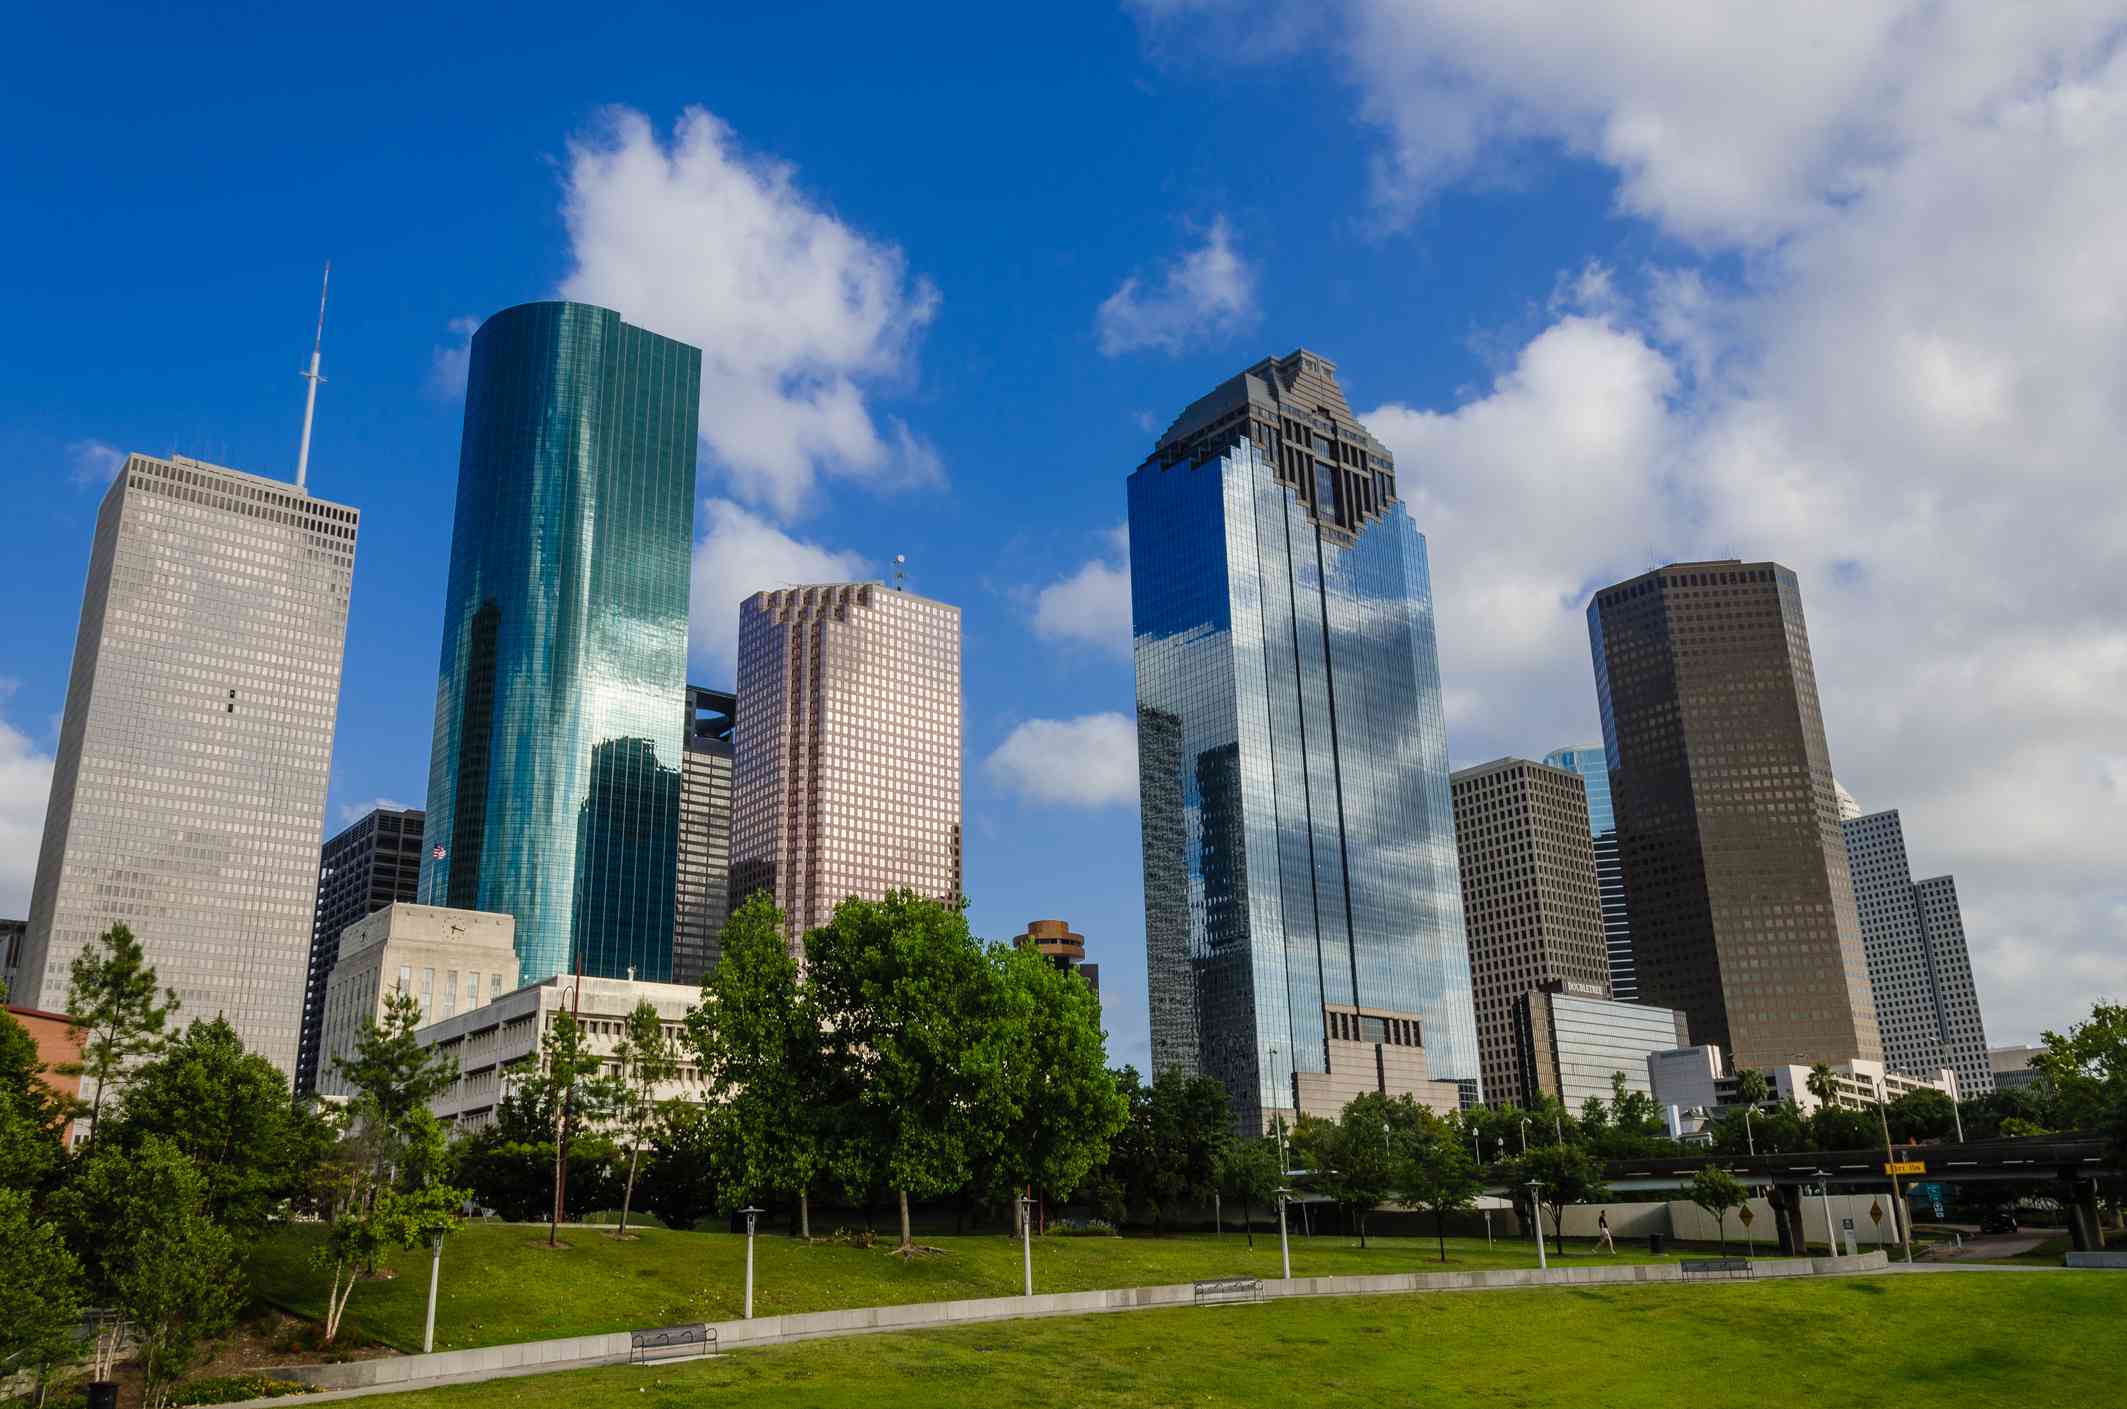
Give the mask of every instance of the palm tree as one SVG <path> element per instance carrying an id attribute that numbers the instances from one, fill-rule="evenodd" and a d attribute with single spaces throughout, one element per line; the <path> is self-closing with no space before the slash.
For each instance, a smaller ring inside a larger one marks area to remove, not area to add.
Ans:
<path id="1" fill-rule="evenodd" d="M 1812 1065 L 1805 1083 L 1807 1090 L 1826 1106 L 1835 1104 L 1838 1093 L 1837 1079 L 1830 1064 L 1820 1061 Z"/>
<path id="2" fill-rule="evenodd" d="M 1770 1085 L 1763 1071 L 1752 1068 L 1743 1068 L 1736 1073 L 1736 1093 L 1741 1102 L 1753 1107 L 1761 1105 L 1770 1095 Z"/>

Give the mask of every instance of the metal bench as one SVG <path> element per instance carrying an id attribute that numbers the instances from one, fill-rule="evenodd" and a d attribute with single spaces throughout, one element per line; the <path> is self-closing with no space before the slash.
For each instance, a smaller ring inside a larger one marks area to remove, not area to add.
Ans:
<path id="1" fill-rule="evenodd" d="M 1261 1301 L 1262 1283 L 1261 1278 L 1237 1276 L 1198 1281 L 1193 1284 L 1195 1304 L 1208 1305 Z"/>
<path id="2" fill-rule="evenodd" d="M 1742 1258 L 1713 1258 L 1709 1259 L 1686 1259 L 1679 1262 L 1680 1274 L 1687 1278 L 1732 1279 L 1749 1279 L 1752 1275 L 1752 1265 L 1749 1260 Z"/>
<path id="3" fill-rule="evenodd" d="M 632 1331 L 630 1335 L 630 1363 L 645 1363 L 656 1357 L 684 1354 L 715 1354 L 717 1347 L 717 1332 L 704 1322 Z"/>

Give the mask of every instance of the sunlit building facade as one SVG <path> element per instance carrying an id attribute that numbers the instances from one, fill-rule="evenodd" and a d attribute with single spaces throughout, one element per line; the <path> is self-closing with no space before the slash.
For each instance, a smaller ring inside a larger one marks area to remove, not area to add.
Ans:
<path id="1" fill-rule="evenodd" d="M 1477 1099 L 1479 1068 L 1425 543 L 1399 493 L 1393 457 L 1352 415 L 1329 361 L 1305 349 L 1248 368 L 1187 408 L 1128 482 L 1153 1069 L 1212 1075 L 1225 1086 L 1244 1129 L 1387 1082 L 1441 1109 Z"/>
<path id="2" fill-rule="evenodd" d="M 1610 987 L 1614 999 L 1631 1002 L 1638 995 L 1632 960 L 1629 912 L 1625 894 L 1606 753 L 1602 745 L 1579 745 L 1552 751 L 1543 758 L 1545 764 L 1578 772 L 1585 784 L 1593 858 L 1601 904 Z"/>
<path id="3" fill-rule="evenodd" d="M 175 989 L 185 1018 L 226 1016 L 248 1047 L 294 1075 L 304 1012 L 318 868 L 359 518 L 357 510 L 310 496 L 292 485 L 187 458 L 133 454 L 106 493 L 95 530 L 15 1003 L 63 1012 L 73 959 L 112 924 L 125 922 L 139 938 L 161 985 Z"/>
<path id="4" fill-rule="evenodd" d="M 793 587 L 756 593 L 741 604 L 733 776 L 731 891 L 734 904 L 765 890 L 781 908 L 793 948 L 846 898 L 878 899 L 898 888 L 949 902 L 962 896 L 962 722 L 960 613 L 956 607 L 873 582 Z"/>
<path id="5" fill-rule="evenodd" d="M 612 310 L 550 301 L 513 307 L 486 320 L 471 343 L 459 486 L 437 692 L 421 894 L 427 904 L 512 915 L 523 983 L 580 967 L 588 974 L 662 981 L 671 973 L 700 368 L 699 350 L 624 323 Z"/>

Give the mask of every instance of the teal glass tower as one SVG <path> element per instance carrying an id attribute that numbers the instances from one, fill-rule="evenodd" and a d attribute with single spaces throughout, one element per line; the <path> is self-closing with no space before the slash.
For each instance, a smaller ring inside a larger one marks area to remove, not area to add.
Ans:
<path id="1" fill-rule="evenodd" d="M 614 311 L 564 301 L 514 306 L 487 319 L 471 342 L 455 524 L 441 650 L 420 892 L 426 903 L 512 914 L 522 983 L 577 969 L 594 976 L 669 980 L 671 967 L 701 352 L 623 322 Z"/>
<path id="2" fill-rule="evenodd" d="M 1450 1111 L 1479 1097 L 1480 1071 L 1425 541 L 1400 495 L 1392 455 L 1352 415 L 1328 360 L 1304 349 L 1253 366 L 1185 409 L 1128 483 L 1152 1067 L 1219 1079 L 1244 1130 L 1299 1113 L 1335 1117 L 1351 1097 L 1378 1090 Z"/>

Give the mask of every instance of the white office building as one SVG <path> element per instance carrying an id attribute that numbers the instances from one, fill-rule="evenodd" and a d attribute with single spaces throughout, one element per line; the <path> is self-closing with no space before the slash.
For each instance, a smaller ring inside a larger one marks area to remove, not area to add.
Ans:
<path id="1" fill-rule="evenodd" d="M 292 1075 L 296 1066 L 359 515 L 288 484 L 180 456 L 130 455 L 99 508 L 14 1001 L 50 1010 L 64 1009 L 72 962 L 92 940 L 118 922 L 137 934 L 160 983 L 176 990 L 183 1018 L 226 1016 L 247 1046 Z"/>
<path id="2" fill-rule="evenodd" d="M 340 936 L 338 956 L 328 980 L 319 1043 L 318 1091 L 327 1097 L 344 1098 L 353 1092 L 335 1071 L 337 1061 L 350 1058 L 364 1030 L 382 1022 L 389 997 L 400 993 L 411 997 L 420 1005 L 422 1027 L 492 1003 L 518 988 L 518 960 L 514 949 L 515 921 L 510 915 L 397 902 L 347 927 Z"/>

